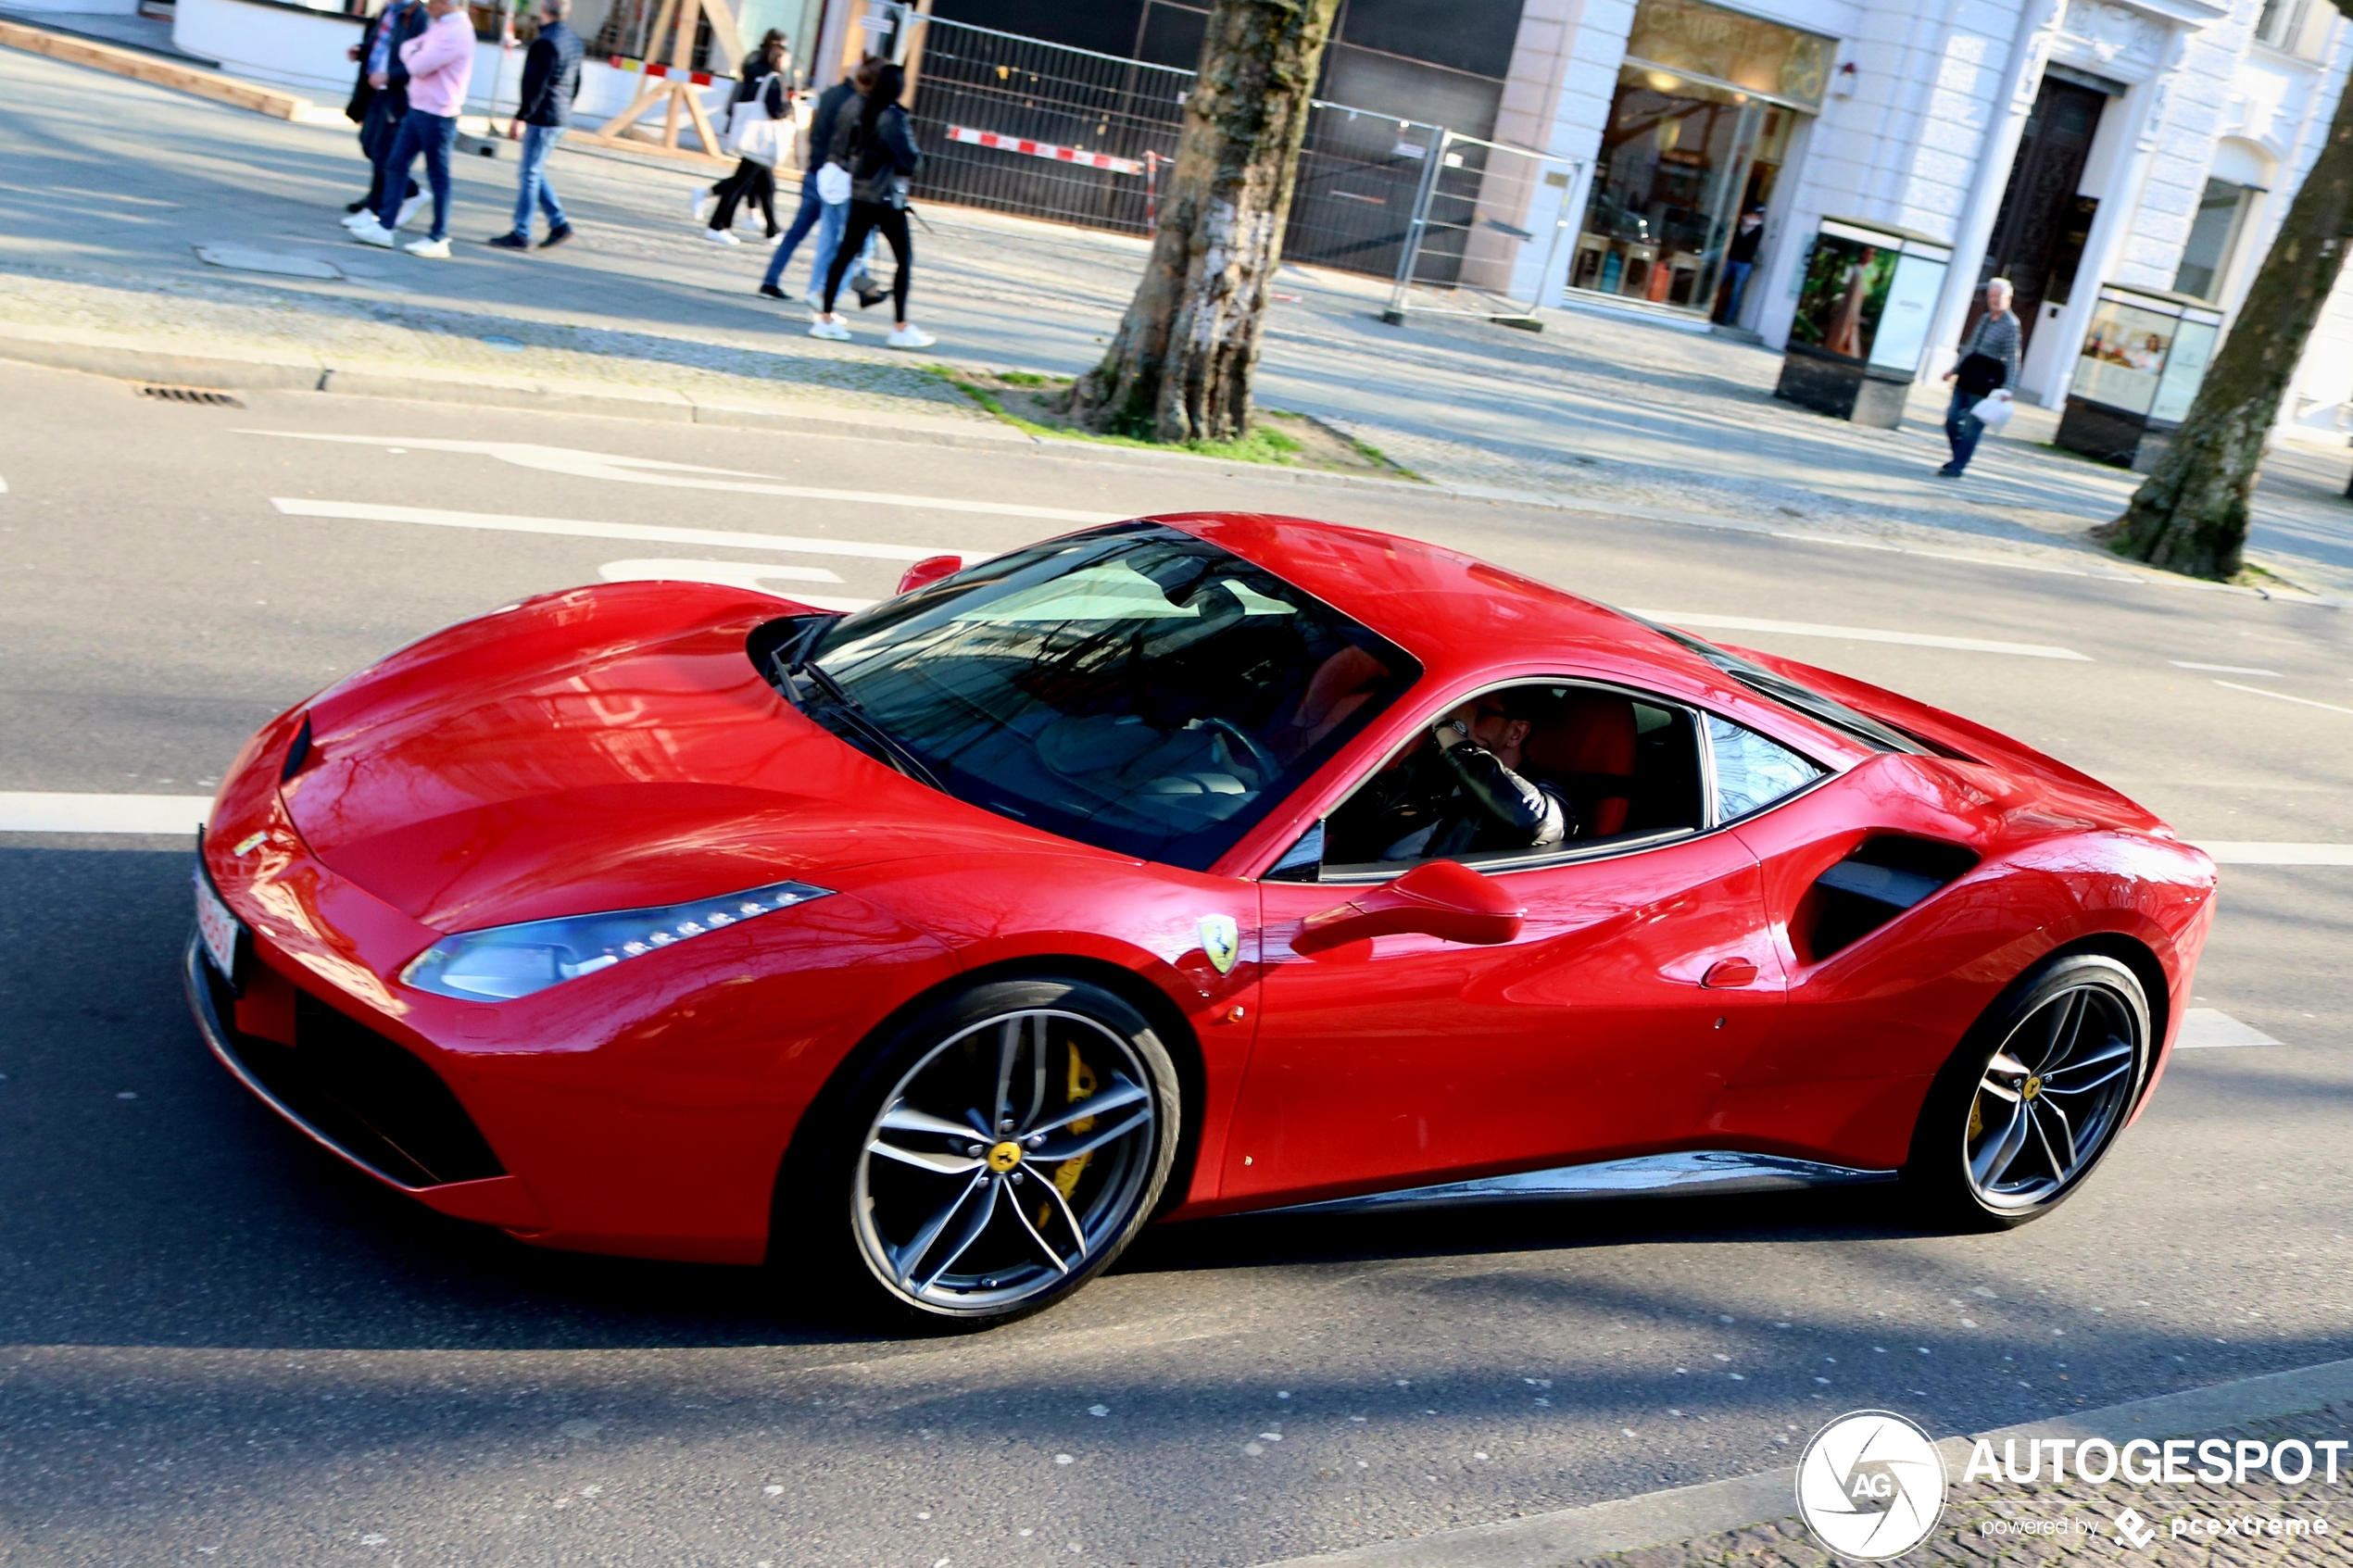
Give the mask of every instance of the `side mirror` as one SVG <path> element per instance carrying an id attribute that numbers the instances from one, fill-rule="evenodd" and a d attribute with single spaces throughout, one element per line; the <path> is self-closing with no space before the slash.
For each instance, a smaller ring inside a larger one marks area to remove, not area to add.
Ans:
<path id="1" fill-rule="evenodd" d="M 899 595 L 908 594 L 939 581 L 963 569 L 963 558 L 956 555 L 940 555 L 917 561 L 903 573 L 897 589 Z"/>
<path id="2" fill-rule="evenodd" d="M 1469 945 L 1499 945 L 1515 939 L 1521 930 L 1525 910 L 1502 885 L 1455 861 L 1439 860 L 1423 864 L 1341 906 L 1310 917 L 1290 944 L 1295 953 L 1310 955 L 1370 936 L 1411 933 Z"/>

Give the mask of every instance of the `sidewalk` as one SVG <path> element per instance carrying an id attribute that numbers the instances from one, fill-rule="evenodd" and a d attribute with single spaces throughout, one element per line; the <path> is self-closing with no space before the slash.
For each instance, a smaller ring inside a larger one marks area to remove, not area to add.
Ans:
<path id="1" fill-rule="evenodd" d="M 349 244 L 335 220 L 366 181 L 350 130 L 284 123 L 15 50 L 0 49 L 0 152 L 12 174 L 0 194 L 0 336 L 82 335 L 160 354 L 220 354 L 455 388 L 479 382 L 491 401 L 516 401 L 535 387 L 600 387 L 673 417 L 698 402 L 756 405 L 888 426 L 1003 433 L 918 366 L 925 360 L 1071 375 L 1092 365 L 1133 289 L 1144 243 L 961 209 L 919 211 L 913 316 L 942 341 L 916 357 L 879 346 L 888 321 L 853 314 L 854 344 L 809 340 L 805 311 L 752 294 L 770 254 L 749 225 L 742 247 L 710 246 L 686 219 L 698 177 L 616 153 L 561 151 L 553 174 L 580 237 L 560 251 L 514 257 L 480 244 L 509 226 L 513 159 L 458 159 L 452 261 L 432 262 Z M 1548 312 L 1542 335 L 1422 316 L 1391 329 L 1375 316 L 1387 291 L 1375 280 L 1284 268 L 1258 383 L 1261 402 L 1322 417 L 1435 482 L 1569 507 L 1951 551 L 2106 574 L 2125 570 L 2082 542 L 2082 531 L 2118 513 L 2137 478 L 2038 445 L 2056 418 L 2027 408 L 1959 484 L 1939 479 L 1941 400 L 1922 395 L 1901 432 L 1867 431 L 1772 399 L 1779 357 L 1737 343 L 1581 311 Z M 2353 506 L 2328 494 L 2328 459 L 2298 454 L 2304 471 L 2264 480 L 2254 546 L 2286 576 L 2325 593 L 2353 592 Z M 794 295 L 808 284 L 805 252 L 786 280 Z"/>

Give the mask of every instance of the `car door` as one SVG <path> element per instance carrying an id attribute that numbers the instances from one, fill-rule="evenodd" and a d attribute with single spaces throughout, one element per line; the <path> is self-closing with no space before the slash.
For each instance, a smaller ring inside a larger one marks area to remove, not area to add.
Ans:
<path id="1" fill-rule="evenodd" d="M 1610 839 L 1519 859 L 1468 858 L 1526 909 L 1519 935 L 1500 946 L 1468 946 L 1419 935 L 1379 935 L 1302 956 L 1290 946 L 1305 920 L 1343 902 L 1362 886 L 1268 880 L 1261 884 L 1263 954 L 1260 1028 L 1225 1155 L 1220 1198 L 1312 1198 L 1610 1158 L 1688 1140 L 1721 1086 L 1768 1031 L 1781 1003 L 1782 971 L 1768 928 L 1757 859 L 1735 834 L 1718 831 L 1703 777 L 1683 781 L 1699 819 L 1678 825 L 1637 819 Z M 1671 766 L 1705 771 L 1705 744 L 1696 714 L 1676 704 L 1634 694 L 1645 714 L 1680 729 Z"/>

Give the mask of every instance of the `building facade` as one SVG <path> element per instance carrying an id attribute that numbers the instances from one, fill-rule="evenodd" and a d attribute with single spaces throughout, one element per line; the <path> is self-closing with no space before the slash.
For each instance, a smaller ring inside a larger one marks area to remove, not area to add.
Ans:
<path id="1" fill-rule="evenodd" d="M 1318 97 L 1574 159 L 1574 178 L 1538 191 L 1516 223 L 1564 243 L 1521 246 L 1510 295 L 1649 312 L 1753 332 L 1777 348 L 1788 339 L 1813 239 L 1826 218 L 1895 227 L 1953 247 L 1918 373 L 1932 379 L 1949 366 L 1984 279 L 2010 278 L 2028 340 L 2020 395 L 2056 407 L 2072 385 L 2107 284 L 2123 285 L 2235 309 L 2322 140 L 2353 58 L 2353 26 L 2326 0 L 1344 0 Z M 1206 10 L 1187 0 L 930 0 L 938 16 L 1155 64 L 1191 65 Z M 2317 428 L 2353 430 L 2353 274 L 2339 282 L 2282 418 Z"/>
<path id="2" fill-rule="evenodd" d="M 1579 242 L 1556 285 L 1568 298 L 1707 316 L 1781 345 L 1789 336 L 1808 247 L 1823 219 L 1848 218 L 1919 232 L 1955 248 L 1919 373 L 1940 376 L 1969 323 L 1979 283 L 1998 275 L 2013 281 L 2028 340 L 2020 394 L 2056 407 L 2070 388 L 2106 284 L 2123 284 L 2236 308 L 2322 139 L 2353 53 L 2353 31 L 2328 0 L 1953 0 L 1920 6 L 1859 0 L 1757 0 L 1735 9 L 1697 0 L 1525 0 L 1497 134 L 1586 160 L 1564 207 Z M 2309 425 L 2341 425 L 2353 390 L 2353 278 L 2341 280 L 2282 417 Z"/>

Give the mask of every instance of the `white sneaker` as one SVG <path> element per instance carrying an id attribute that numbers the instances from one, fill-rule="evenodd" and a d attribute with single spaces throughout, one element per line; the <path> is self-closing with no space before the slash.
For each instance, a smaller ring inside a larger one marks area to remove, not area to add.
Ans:
<path id="1" fill-rule="evenodd" d="M 887 345 L 899 348 L 919 348 L 932 345 L 937 341 L 936 337 L 911 323 L 896 327 L 886 338 Z"/>
<path id="2" fill-rule="evenodd" d="M 738 245 L 741 242 L 732 232 L 705 228 L 699 232 L 702 238 L 711 243 L 724 245 Z"/>
<path id="3" fill-rule="evenodd" d="M 447 240 L 425 238 L 410 242 L 402 247 L 409 254 L 423 258 L 445 259 L 449 257 L 451 254 Z"/>
<path id="4" fill-rule="evenodd" d="M 377 225 L 355 228 L 352 232 L 353 237 L 357 242 L 384 248 L 394 248 L 397 243 L 396 231 Z"/>
<path id="5" fill-rule="evenodd" d="M 837 319 L 821 316 L 810 327 L 808 335 L 815 338 L 844 342 L 850 341 L 851 335 L 846 325 Z"/>
<path id="6" fill-rule="evenodd" d="M 704 224 L 716 199 L 708 188 L 698 188 L 693 194 L 690 200 L 691 220 L 698 225 Z"/>
<path id="7" fill-rule="evenodd" d="M 372 208 L 363 208 L 358 212 L 346 215 L 341 221 L 346 229 L 356 232 L 365 228 L 380 226 L 380 220 Z"/>
<path id="8" fill-rule="evenodd" d="M 392 226 L 396 229 L 403 227 L 413 218 L 420 208 L 425 206 L 431 199 L 430 193 L 421 192 L 406 198 L 402 204 L 396 220 Z"/>
<path id="9" fill-rule="evenodd" d="M 782 245 L 786 231 L 780 230 L 775 233 L 767 237 L 765 243 L 768 248 L 776 248 Z"/>

